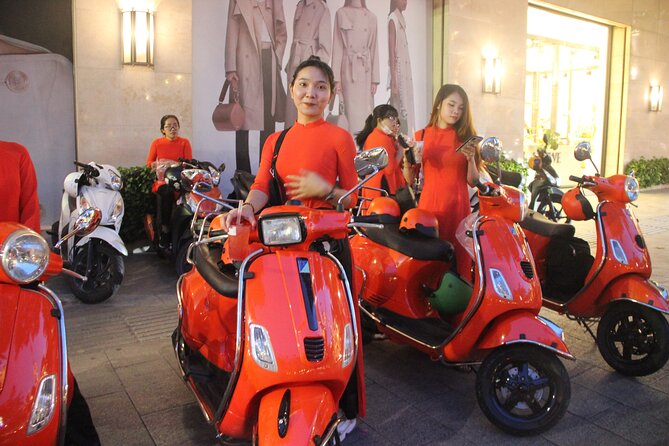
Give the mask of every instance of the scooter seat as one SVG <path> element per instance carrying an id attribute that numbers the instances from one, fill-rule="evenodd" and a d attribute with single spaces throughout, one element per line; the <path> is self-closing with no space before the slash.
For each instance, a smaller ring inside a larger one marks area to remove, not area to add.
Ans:
<path id="1" fill-rule="evenodd" d="M 544 215 L 534 211 L 530 211 L 526 217 L 519 223 L 521 227 L 531 232 L 548 237 L 559 236 L 569 238 L 573 237 L 575 233 L 575 229 L 573 225 L 567 224 L 557 223 L 550 220 Z"/>
<path id="2" fill-rule="evenodd" d="M 217 243 L 197 245 L 194 249 L 194 265 L 198 272 L 213 289 L 218 293 L 227 297 L 236 298 L 238 294 L 238 280 L 234 272 L 234 267 L 230 266 L 230 271 L 226 271 L 225 267 L 221 268 L 219 265 L 222 252 L 222 245 Z"/>
<path id="3" fill-rule="evenodd" d="M 386 224 L 383 228 L 379 229 L 375 228 L 365 228 L 365 234 L 374 242 L 392 249 L 413 258 L 420 260 L 435 260 L 447 262 L 451 261 L 453 257 L 454 249 L 451 243 L 444 240 L 427 237 L 419 233 L 405 233 L 399 231 L 399 224 Z"/>

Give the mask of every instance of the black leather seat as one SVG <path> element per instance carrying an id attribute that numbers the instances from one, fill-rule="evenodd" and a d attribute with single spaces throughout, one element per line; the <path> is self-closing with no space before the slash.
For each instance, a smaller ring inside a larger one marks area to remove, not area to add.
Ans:
<path id="1" fill-rule="evenodd" d="M 390 248 L 408 256 L 420 260 L 435 260 L 449 262 L 453 259 L 454 249 L 450 242 L 444 240 L 427 237 L 417 232 L 411 232 L 407 233 L 399 231 L 399 224 L 386 224 L 382 229 L 370 228 L 366 228 L 364 232 L 371 240 L 379 244 Z"/>
<path id="2" fill-rule="evenodd" d="M 519 223 L 521 227 L 531 232 L 548 237 L 559 236 L 569 238 L 573 237 L 575 233 L 575 227 L 569 224 L 556 223 L 550 220 L 542 214 L 531 210 L 528 215 Z"/>
<path id="3" fill-rule="evenodd" d="M 235 274 L 236 269 L 231 265 L 224 265 L 223 268 L 219 267 L 220 259 L 222 252 L 222 245 L 217 243 L 199 245 L 194 248 L 194 264 L 198 272 L 213 289 L 220 294 L 227 297 L 236 298 L 238 293 L 238 279 Z"/>

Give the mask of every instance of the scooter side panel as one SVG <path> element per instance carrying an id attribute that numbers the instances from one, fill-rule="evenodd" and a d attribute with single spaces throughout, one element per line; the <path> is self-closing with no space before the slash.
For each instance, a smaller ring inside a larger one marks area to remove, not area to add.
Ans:
<path id="1" fill-rule="evenodd" d="M 627 300 L 651 307 L 666 314 L 669 314 L 669 303 L 662 296 L 659 291 L 644 278 L 637 275 L 627 275 L 619 278 L 608 287 L 602 294 L 597 304 L 604 310 L 611 302 L 618 300 Z"/>
<path id="2" fill-rule="evenodd" d="M 601 221 L 597 228 L 598 240 L 597 256 L 590 272 L 586 278 L 586 286 L 566 306 L 569 313 L 576 316 L 591 317 L 601 316 L 608 301 L 604 294 L 606 288 L 620 277 L 629 274 L 636 274 L 645 279 L 650 278 L 652 270 L 650 258 L 647 248 L 640 246 L 637 240 L 642 240 L 641 232 L 632 213 L 623 203 L 605 202 L 598 209 Z M 612 245 L 612 240 L 616 240 L 624 252 L 627 259 L 627 264 L 622 263 L 616 259 Z"/>
<path id="3" fill-rule="evenodd" d="M 50 314 L 52 306 L 40 293 L 21 288 L 13 330 L 13 334 L 4 386 L 0 395 L 0 411 L 4 426 L 0 428 L 0 444 L 33 445 L 55 444 L 59 428 L 61 399 L 57 398 L 53 414 L 48 424 L 36 433 L 27 436 L 26 431 L 39 384 L 44 377 L 52 374 L 56 375 L 56 382 L 60 383 L 59 370 L 60 361 L 58 320 Z"/>
<path id="4" fill-rule="evenodd" d="M 464 325 L 458 335 L 443 348 L 444 358 L 450 361 L 476 360 L 481 358 L 475 355 L 477 342 L 490 324 L 501 315 L 518 310 L 524 310 L 536 315 L 540 311 L 542 303 L 541 287 L 536 273 L 529 248 L 519 227 L 502 220 L 489 219 L 480 223 L 477 237 L 480 247 L 480 262 L 482 270 L 477 267 L 476 279 L 474 289 L 474 297 L 483 292 L 482 299 L 472 298 L 468 307 L 463 314 L 467 315 L 476 312 Z M 501 296 L 493 289 L 492 268 L 502 273 L 512 297 L 508 299 Z M 532 272 L 531 277 L 525 274 L 521 262 L 529 262 Z"/>
<path id="5" fill-rule="evenodd" d="M 381 306 L 406 317 L 415 318 L 438 317 L 437 313 L 430 307 L 427 294 L 422 285 L 432 289 L 438 288 L 440 280 L 450 265 L 444 262 L 417 260 L 378 244 L 365 237 L 356 236 L 351 239 L 351 247 L 357 270 L 356 283 L 363 284 L 362 293 L 362 299 L 376 306 Z M 360 270 L 364 271 L 364 276 Z"/>
<path id="6" fill-rule="evenodd" d="M 331 260 L 314 252 L 302 252 L 280 251 L 274 254 L 260 256 L 251 263 L 249 268 L 252 278 L 245 280 L 245 329 L 253 323 L 264 327 L 269 336 L 277 366 L 277 371 L 268 370 L 257 364 L 253 357 L 249 332 L 244 333 L 244 353 L 240 374 L 227 412 L 219 426 L 219 430 L 227 435 L 248 438 L 257 415 L 260 396 L 266 391 L 275 387 L 319 383 L 327 387 L 336 401 L 340 398 L 353 370 L 354 361 L 343 367 L 343 335 L 345 325 L 352 323 L 346 292 L 339 276 L 339 271 Z M 313 292 L 312 303 L 317 326 L 310 329 L 308 305 L 303 293 L 298 266 L 298 258 L 308 260 Z M 307 358 L 305 347 L 305 338 L 323 338 L 323 359 L 315 361 Z"/>
<path id="7" fill-rule="evenodd" d="M 327 426 L 337 411 L 338 405 L 327 387 L 320 385 L 306 385 L 308 386 L 282 387 L 274 389 L 263 395 L 260 401 L 258 420 L 258 445 L 272 446 L 277 445 L 306 445 L 313 444 L 313 439 L 317 436 L 323 437 L 323 427 Z M 278 415 L 280 411 L 281 403 L 286 391 L 290 391 L 290 406 L 287 431 L 283 437 L 279 434 L 278 423 Z"/>
<path id="8" fill-rule="evenodd" d="M 502 315 L 496 319 L 489 327 L 477 346 L 481 350 L 490 350 L 502 345 L 523 342 L 542 346 L 554 351 L 560 352 L 564 356 L 573 358 L 564 341 L 551 327 L 534 314 L 524 311 L 520 311 Z"/>
<path id="9" fill-rule="evenodd" d="M 12 340 L 14 331 L 15 321 L 18 309 L 18 301 L 21 288 L 15 285 L 0 284 L 0 327 L 4 327 L 0 331 L 0 392 L 2 392 L 6 376 L 12 344 Z"/>

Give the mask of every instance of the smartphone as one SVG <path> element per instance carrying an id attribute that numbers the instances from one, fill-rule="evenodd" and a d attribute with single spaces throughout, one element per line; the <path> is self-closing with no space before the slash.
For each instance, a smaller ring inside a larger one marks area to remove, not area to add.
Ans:
<path id="1" fill-rule="evenodd" d="M 460 152 L 463 148 L 473 142 L 476 144 L 478 144 L 483 140 L 483 136 L 474 135 L 469 138 L 462 144 L 456 149 L 456 152 Z"/>

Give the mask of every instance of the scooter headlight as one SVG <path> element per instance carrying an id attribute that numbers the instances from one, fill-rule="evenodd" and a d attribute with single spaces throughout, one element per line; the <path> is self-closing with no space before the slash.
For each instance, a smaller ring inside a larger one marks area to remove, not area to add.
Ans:
<path id="1" fill-rule="evenodd" d="M 268 246 L 297 244 L 303 242 L 306 238 L 306 229 L 298 215 L 278 215 L 259 218 L 259 233 L 262 243 Z"/>
<path id="2" fill-rule="evenodd" d="M 251 350 L 252 356 L 257 365 L 266 370 L 276 372 L 278 368 L 269 335 L 267 331 L 263 326 L 255 324 L 250 324 L 250 332 Z"/>
<path id="3" fill-rule="evenodd" d="M 638 198 L 639 192 L 639 184 L 637 179 L 633 176 L 627 176 L 624 184 L 627 197 L 631 203 Z"/>
<path id="4" fill-rule="evenodd" d="M 111 222 L 115 222 L 120 218 L 122 218 L 124 210 L 124 203 L 122 198 L 123 197 L 119 195 L 116 200 L 111 214 L 110 219 Z"/>
<path id="5" fill-rule="evenodd" d="M 490 268 L 490 275 L 494 290 L 498 295 L 500 297 L 507 300 L 513 300 L 513 296 L 507 283 L 501 271 L 494 268 Z"/>
<path id="6" fill-rule="evenodd" d="M 57 392 L 56 375 L 49 375 L 42 379 L 33 406 L 27 430 L 28 435 L 35 433 L 47 425 L 50 421 L 54 412 Z"/>
<path id="7" fill-rule="evenodd" d="M 354 350 L 353 333 L 352 329 L 351 324 L 346 324 L 344 331 L 343 357 L 342 364 L 342 368 L 347 367 L 351 362 L 353 358 L 354 354 Z"/>
<path id="8" fill-rule="evenodd" d="M 24 284 L 29 283 L 39 278 L 44 272 L 48 264 L 50 253 L 47 243 L 43 238 L 33 231 L 28 229 L 19 229 L 10 234 L 2 245 L 0 252 L 0 260 L 5 274 L 13 281 Z"/>

